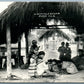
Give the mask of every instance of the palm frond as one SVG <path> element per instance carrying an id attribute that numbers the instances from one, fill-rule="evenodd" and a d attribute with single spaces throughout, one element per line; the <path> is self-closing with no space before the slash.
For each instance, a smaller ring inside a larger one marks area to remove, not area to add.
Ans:
<path id="1" fill-rule="evenodd" d="M 59 29 L 51 29 L 47 31 L 41 36 L 40 37 L 39 39 L 40 41 L 44 39 L 43 38 L 47 39 L 48 38 L 52 36 L 52 35 L 56 33 L 61 37 L 66 38 L 64 39 L 70 40 L 69 36 L 65 33 L 63 32 Z"/>

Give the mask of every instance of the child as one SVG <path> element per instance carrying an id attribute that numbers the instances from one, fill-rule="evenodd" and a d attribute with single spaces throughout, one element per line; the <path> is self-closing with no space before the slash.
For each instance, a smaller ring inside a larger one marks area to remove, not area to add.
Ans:
<path id="1" fill-rule="evenodd" d="M 29 76 L 32 77 L 36 75 L 37 65 L 38 52 L 38 47 L 35 47 L 33 51 L 30 56 L 31 56 L 29 61 L 29 65 L 28 72 Z"/>
<path id="2" fill-rule="evenodd" d="M 28 63 L 29 67 L 30 65 L 30 59 L 31 59 L 33 54 L 36 54 L 33 56 L 36 56 L 37 58 L 38 54 L 38 49 L 39 51 L 38 47 L 35 47 L 32 53 L 29 54 Z"/>
<path id="3" fill-rule="evenodd" d="M 37 66 L 36 62 L 37 56 L 36 57 L 35 53 L 33 53 L 30 60 L 30 65 L 28 69 L 28 74 L 30 77 L 35 76 L 37 68 Z"/>
<path id="4" fill-rule="evenodd" d="M 45 52 L 44 51 L 40 51 L 38 55 L 37 64 L 37 75 L 35 76 L 39 77 L 42 76 L 44 72 L 48 69 L 48 67 L 44 61 L 43 62 L 44 55 L 45 57 Z"/>

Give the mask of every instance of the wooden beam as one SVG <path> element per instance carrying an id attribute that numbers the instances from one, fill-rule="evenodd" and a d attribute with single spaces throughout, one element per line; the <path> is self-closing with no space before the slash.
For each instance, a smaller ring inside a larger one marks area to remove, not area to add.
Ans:
<path id="1" fill-rule="evenodd" d="M 11 32 L 10 27 L 11 26 L 7 25 L 6 37 L 7 45 L 7 73 L 8 75 L 6 76 L 10 77 L 11 75 L 11 69 L 12 71 L 11 66 Z"/>
<path id="2" fill-rule="evenodd" d="M 64 25 L 51 25 L 41 26 L 37 25 L 39 26 L 35 26 L 31 29 L 36 29 L 34 28 L 38 29 L 75 29 L 75 27 L 74 26 Z M 58 28 L 59 26 L 63 28 Z M 67 27 L 68 28 L 66 28 L 66 27 Z"/>

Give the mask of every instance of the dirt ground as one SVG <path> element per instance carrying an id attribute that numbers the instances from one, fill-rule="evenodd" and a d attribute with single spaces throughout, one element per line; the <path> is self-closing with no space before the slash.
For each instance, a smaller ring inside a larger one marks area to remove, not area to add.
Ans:
<path id="1" fill-rule="evenodd" d="M 13 75 L 17 77 L 14 79 L 5 79 L 7 78 L 7 74 L 6 70 L 0 71 L 0 82 L 84 82 L 84 70 L 79 72 L 75 74 L 64 74 L 59 76 L 55 78 L 51 78 L 47 77 L 46 79 L 46 77 L 36 78 L 32 78 L 32 79 L 28 77 L 28 70 L 26 69 L 23 70 L 19 69 L 13 69 L 12 72 Z"/>

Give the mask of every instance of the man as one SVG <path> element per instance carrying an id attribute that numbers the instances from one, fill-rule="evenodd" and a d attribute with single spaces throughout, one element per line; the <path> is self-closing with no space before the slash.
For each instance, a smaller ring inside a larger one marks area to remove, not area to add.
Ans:
<path id="1" fill-rule="evenodd" d="M 38 49 L 39 51 L 40 46 L 37 45 L 37 41 L 35 40 L 33 40 L 32 43 L 32 45 L 31 45 L 28 57 L 29 57 L 28 60 L 28 65 L 30 65 L 30 59 L 32 55 L 32 53 L 38 54 Z"/>
<path id="2" fill-rule="evenodd" d="M 39 48 L 37 44 L 37 42 L 38 41 L 34 40 L 33 39 L 32 44 L 30 48 L 30 53 L 33 53 L 36 47 L 39 51 Z"/>
<path id="3" fill-rule="evenodd" d="M 62 41 L 60 48 L 59 46 L 58 51 L 60 54 L 59 58 L 62 62 L 63 61 L 65 53 L 65 46 L 64 48 L 65 43 L 63 42 Z"/>
<path id="4" fill-rule="evenodd" d="M 75 57 L 72 59 L 76 66 L 77 66 L 78 70 L 84 70 L 84 57 L 83 50 L 81 49 L 78 50 L 79 55 Z"/>
<path id="5" fill-rule="evenodd" d="M 67 60 L 71 59 L 71 48 L 69 47 L 69 43 L 66 43 L 65 53 L 65 57 Z"/>

